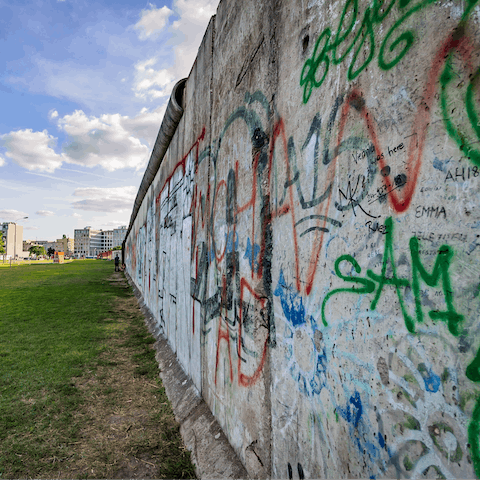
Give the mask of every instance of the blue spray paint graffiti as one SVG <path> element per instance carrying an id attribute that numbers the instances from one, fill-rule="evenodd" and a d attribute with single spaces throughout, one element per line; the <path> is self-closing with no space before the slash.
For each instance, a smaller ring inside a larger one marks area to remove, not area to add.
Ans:
<path id="1" fill-rule="evenodd" d="M 243 258 L 248 260 L 251 268 L 256 274 L 259 269 L 259 265 L 258 258 L 261 250 L 260 246 L 254 243 L 252 248 L 252 244 L 251 242 L 249 237 L 247 240 L 247 245 L 244 257 Z"/>
<path id="2" fill-rule="evenodd" d="M 239 240 L 238 235 L 239 234 L 235 233 L 235 242 L 234 244 L 233 238 L 234 232 L 230 232 L 227 239 L 227 235 L 225 235 L 226 241 L 226 249 L 227 253 L 230 253 L 234 251 L 238 251 Z"/>
<path id="3" fill-rule="evenodd" d="M 441 384 L 441 380 L 439 376 L 434 373 L 431 368 L 427 368 L 424 363 L 420 363 L 418 367 L 418 371 L 419 371 L 424 381 L 426 391 L 434 393 L 438 392 Z"/>
<path id="4" fill-rule="evenodd" d="M 295 328 L 306 323 L 306 313 L 302 297 L 296 292 L 294 292 L 292 286 L 287 286 L 282 269 L 278 283 L 273 295 L 280 297 L 280 299 L 283 311 L 286 318 L 293 328 Z"/>
<path id="5" fill-rule="evenodd" d="M 311 315 L 307 315 L 303 299 L 294 289 L 292 285 L 287 284 L 282 270 L 280 274 L 278 284 L 273 294 L 279 298 L 286 321 L 284 336 L 285 340 L 286 353 L 290 374 L 297 384 L 300 392 L 307 396 L 318 395 L 326 384 L 327 358 L 322 334 L 315 320 Z M 305 360 L 301 363 L 296 356 L 300 350 L 302 355 L 310 360 L 307 366 Z"/>
<path id="6" fill-rule="evenodd" d="M 350 429 L 350 433 L 356 444 L 361 454 L 369 453 L 368 454 L 371 460 L 379 456 L 379 450 L 373 443 L 368 441 L 366 438 L 368 434 L 368 429 L 362 417 L 363 413 L 363 407 L 359 391 L 355 391 L 353 395 L 350 397 L 349 401 L 345 407 L 337 406 L 337 411 L 340 416 L 349 423 Z"/>

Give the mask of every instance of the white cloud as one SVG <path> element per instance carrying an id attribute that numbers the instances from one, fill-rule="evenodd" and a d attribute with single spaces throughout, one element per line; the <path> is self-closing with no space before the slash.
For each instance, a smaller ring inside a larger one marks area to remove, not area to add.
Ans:
<path id="1" fill-rule="evenodd" d="M 106 114 L 99 117 L 87 117 L 83 111 L 77 110 L 73 114 L 64 116 L 57 124 L 68 134 L 69 139 L 63 146 L 63 150 L 70 163 L 91 167 L 99 165 L 110 171 L 127 167 L 140 168 L 144 166 L 151 149 L 123 127 L 123 122 L 129 117 L 123 117 L 119 114 Z"/>
<path id="2" fill-rule="evenodd" d="M 40 211 L 36 211 L 35 214 L 41 216 L 53 216 L 55 215 L 54 212 L 46 210 L 38 210 Z"/>
<path id="3" fill-rule="evenodd" d="M 27 213 L 20 211 L 12 209 L 2 209 L 4 210 L 0 210 L 0 221 L 5 222 L 15 222 L 20 223 L 26 220 L 23 218 L 26 217 Z"/>
<path id="4" fill-rule="evenodd" d="M 39 230 L 39 227 L 31 226 L 27 226 L 23 228 L 26 230 Z"/>
<path id="5" fill-rule="evenodd" d="M 3 144 L 7 149 L 5 155 L 13 160 L 21 166 L 29 170 L 38 170 L 52 172 L 57 168 L 61 166 L 63 159 L 62 155 L 56 153 L 53 148 L 56 144 L 56 138 L 48 134 L 47 129 L 40 132 L 35 132 L 31 129 L 25 129 L 2 135 Z"/>
<path id="6" fill-rule="evenodd" d="M 134 26 L 138 33 L 140 39 L 145 40 L 149 38 L 155 38 L 165 26 L 169 17 L 173 12 L 168 7 L 164 6 L 158 9 L 153 5 L 149 4 L 150 9 L 141 10 L 141 18 Z"/>
<path id="7" fill-rule="evenodd" d="M 81 109 L 57 119 L 57 124 L 68 136 L 66 142 L 61 145 L 62 153 L 56 153 L 54 149 L 57 139 L 51 135 L 45 130 L 41 132 L 34 132 L 30 129 L 14 131 L 2 136 L 3 144 L 7 150 L 5 155 L 13 160 L 19 165 L 29 170 L 37 170 L 51 173 L 66 163 L 81 165 L 87 167 L 101 166 L 110 172 L 118 169 L 129 168 L 142 169 L 147 163 L 157 135 L 165 110 L 165 105 L 151 111 L 144 108 L 133 118 L 116 114 L 104 114 L 99 117 L 87 116 Z M 0 167 L 3 160 L 0 156 Z"/>
<path id="8" fill-rule="evenodd" d="M 82 215 L 79 214 L 75 212 L 75 214 L 74 212 L 71 216 L 75 218 L 82 218 Z"/>
<path id="9" fill-rule="evenodd" d="M 5 165 L 6 163 L 5 159 L 1 156 L 0 157 L 0 167 Z"/>
<path id="10" fill-rule="evenodd" d="M 219 1 L 220 0 L 175 0 L 175 9 L 180 13 L 180 19 L 173 23 L 173 27 L 185 31 L 186 25 L 195 25 L 205 30 L 209 20 L 215 14 Z"/>
<path id="11" fill-rule="evenodd" d="M 90 211 L 105 212 L 120 212 L 125 210 L 130 211 L 132 210 L 135 197 L 137 193 L 137 188 L 133 186 L 125 187 L 101 188 L 92 187 L 90 188 L 77 188 L 74 193 L 75 196 L 85 197 L 84 200 L 77 201 L 72 203 L 73 208 Z"/>
<path id="12" fill-rule="evenodd" d="M 202 39 L 211 16 L 215 14 L 219 0 L 175 0 L 175 9 L 179 14 L 179 19 L 173 23 L 173 29 L 181 34 L 181 39 L 175 49 L 175 70 L 179 73 L 178 79 L 188 74 L 195 60 Z"/>
<path id="13" fill-rule="evenodd" d="M 156 70 L 153 67 L 158 63 L 158 59 L 153 57 L 135 65 L 135 77 L 133 89 L 136 97 L 150 100 L 166 96 L 170 94 L 175 82 L 175 78 L 173 69 L 167 69 L 163 68 Z"/>
<path id="14" fill-rule="evenodd" d="M 170 94 L 175 82 L 189 74 L 196 57 L 202 39 L 211 16 L 215 14 L 218 0 L 175 0 L 173 7 L 178 18 L 171 26 L 171 31 L 174 35 L 173 43 L 177 45 L 173 48 L 174 59 L 168 67 L 161 63 L 157 57 L 152 57 L 146 60 L 139 62 L 135 65 L 135 71 L 133 89 L 136 97 L 145 100 L 153 100 Z"/>
<path id="15" fill-rule="evenodd" d="M 134 118 L 122 117 L 122 124 L 126 131 L 130 132 L 131 135 L 137 136 L 145 141 L 149 146 L 151 151 L 153 147 L 158 134 L 159 129 L 165 113 L 167 103 L 165 102 L 164 104 L 152 111 L 144 107 Z"/>
<path id="16" fill-rule="evenodd" d="M 132 118 L 118 114 L 105 114 L 98 117 L 93 116 L 87 117 L 83 111 L 78 110 L 70 115 L 66 115 L 58 121 L 58 125 L 67 133 L 69 137 L 66 143 L 62 146 L 64 154 L 68 157 L 68 162 L 91 167 L 99 165 L 110 171 L 128 167 L 138 169 L 143 168 L 148 160 L 163 116 L 164 108 L 159 108 L 152 112 L 144 109 L 136 117 Z"/>
<path id="17" fill-rule="evenodd" d="M 58 115 L 59 115 L 57 111 L 53 109 L 49 111 L 49 118 L 52 120 L 58 117 Z"/>

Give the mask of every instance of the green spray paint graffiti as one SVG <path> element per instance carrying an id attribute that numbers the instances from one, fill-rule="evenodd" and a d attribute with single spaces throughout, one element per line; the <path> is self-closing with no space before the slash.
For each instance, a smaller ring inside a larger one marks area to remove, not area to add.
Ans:
<path id="1" fill-rule="evenodd" d="M 454 252 L 448 245 L 442 245 L 439 250 L 433 270 L 431 274 L 428 273 L 421 262 L 419 252 L 419 241 L 416 237 L 410 238 L 410 248 L 412 260 L 412 288 L 415 299 L 415 307 L 416 317 L 418 322 L 423 322 L 423 315 L 420 298 L 420 277 L 429 287 L 435 287 L 439 282 L 441 276 L 442 280 L 442 287 L 447 308 L 445 311 L 430 311 L 429 316 L 434 320 L 441 320 L 447 323 L 449 331 L 455 336 L 459 336 L 459 325 L 464 316 L 457 313 L 453 305 L 453 294 L 448 271 Z M 413 321 L 411 324 L 413 330 Z"/>
<path id="2" fill-rule="evenodd" d="M 478 113 L 476 109 L 477 104 L 474 89 L 480 84 L 480 69 L 474 75 L 470 73 L 467 86 L 464 99 L 466 114 L 470 124 L 463 121 L 465 117 L 463 109 L 459 111 L 457 122 L 452 118 L 452 113 L 456 109 L 451 107 L 456 103 L 449 98 L 449 93 L 456 90 L 460 84 L 458 81 L 459 73 L 454 70 L 453 63 L 454 52 L 450 52 L 440 79 L 441 90 L 440 95 L 441 108 L 445 126 L 448 133 L 455 142 L 464 155 L 476 165 L 480 167 L 480 151 L 472 145 L 478 144 L 480 140 L 480 122 Z M 455 123 L 461 124 L 457 127 Z"/>
<path id="3" fill-rule="evenodd" d="M 411 0 L 391 0 L 387 6 L 384 0 L 374 0 L 366 9 L 362 21 L 357 20 L 359 13 L 358 0 L 347 0 L 334 36 L 330 27 L 326 27 L 319 36 L 316 42 L 311 57 L 306 60 L 301 73 L 300 85 L 304 87 L 303 102 L 307 103 L 311 95 L 313 88 L 320 88 L 328 74 L 330 63 L 337 65 L 343 62 L 353 50 L 353 55 L 347 73 L 348 80 L 353 80 L 366 68 L 375 56 L 376 34 L 374 27 L 380 25 L 391 12 L 396 2 L 401 16 L 388 31 L 380 46 L 378 57 L 378 64 L 383 70 L 388 70 L 397 65 L 410 49 L 416 38 L 415 32 L 407 29 L 392 41 L 392 38 L 402 25 L 413 15 L 436 1 L 434 0 L 425 0 L 405 11 Z M 365 49 L 368 53 L 362 63 L 357 62 L 359 56 Z M 317 80 L 319 67 L 323 68 L 321 78 Z M 358 29 L 355 34 L 354 29 L 359 24 Z M 339 50 L 343 51 L 337 56 Z"/>
<path id="4" fill-rule="evenodd" d="M 386 0 L 374 0 L 365 10 L 362 21 L 360 20 L 358 0 L 347 0 L 335 34 L 329 26 L 324 29 L 316 41 L 312 54 L 304 63 L 300 77 L 300 85 L 303 89 L 303 103 L 307 103 L 314 88 L 320 88 L 327 77 L 331 65 L 340 65 L 352 52 L 350 63 L 347 72 L 347 79 L 351 81 L 358 77 L 368 66 L 375 57 L 376 43 L 380 45 L 378 52 L 378 66 L 384 70 L 389 70 L 398 64 L 405 56 L 416 41 L 417 35 L 415 31 L 408 28 L 395 38 L 396 33 L 407 25 L 414 16 L 437 0 L 424 0 L 413 6 L 410 5 L 411 0 L 392 0 L 386 5 Z M 479 135 L 478 116 L 474 109 L 473 88 L 478 79 L 470 75 L 470 86 L 466 94 L 467 111 L 471 124 Z M 478 0 L 468 0 L 462 17 L 458 25 L 454 30 L 454 38 L 461 38 L 465 29 L 465 25 Z M 400 16 L 388 30 L 383 39 L 377 42 L 378 32 L 382 31 L 380 25 L 392 12 L 396 3 L 396 11 L 391 17 Z M 443 86 L 451 80 L 451 57 L 445 67 Z M 451 124 L 449 134 L 454 133 L 455 129 Z M 361 59 L 364 51 L 365 57 Z"/>
<path id="5" fill-rule="evenodd" d="M 472 414 L 472 418 L 468 428 L 468 437 L 470 445 L 471 455 L 477 477 L 480 477 L 480 397 L 478 397 Z M 471 363 L 468 366 L 466 370 L 466 376 L 472 381 L 477 383 L 480 382 L 480 347 L 475 357 Z"/>
<path id="6" fill-rule="evenodd" d="M 478 113 L 475 108 L 476 104 L 474 88 L 479 86 L 480 78 L 480 68 L 476 72 L 472 62 L 472 46 L 466 42 L 465 35 L 466 23 L 478 0 L 468 0 L 466 6 L 465 11 L 459 24 L 452 35 L 452 40 L 456 43 L 456 47 L 450 50 L 442 73 L 440 77 L 440 100 L 444 124 L 449 135 L 456 143 L 464 155 L 476 165 L 480 167 L 480 151 L 471 145 L 480 143 L 480 123 Z M 468 84 L 464 97 L 464 105 L 470 125 L 463 121 L 465 117 L 463 109 L 451 108 L 455 101 L 452 94 L 464 83 Z M 463 68 L 467 69 L 466 74 L 468 78 L 466 82 L 458 82 L 458 78 L 462 78 L 455 65 L 455 57 L 458 53 L 463 61 Z M 452 118 L 452 112 L 458 110 L 457 121 Z M 456 127 L 455 122 L 461 126 Z"/>
<path id="7" fill-rule="evenodd" d="M 450 265 L 454 252 L 448 245 L 442 245 L 439 249 L 432 272 L 430 274 L 422 263 L 419 253 L 419 240 L 415 237 L 411 238 L 409 244 L 412 263 L 412 281 L 397 277 L 396 264 L 394 256 L 393 233 L 393 221 L 390 216 L 385 223 L 385 246 L 383 256 L 381 274 L 376 274 L 371 269 L 367 270 L 367 278 L 344 275 L 340 272 L 340 263 L 349 261 L 357 274 L 361 274 L 361 268 L 356 260 L 351 255 L 342 255 L 335 262 L 335 273 L 345 281 L 357 284 L 351 288 L 343 288 L 335 289 L 328 293 L 323 301 L 321 310 L 323 325 L 328 326 L 325 316 L 325 308 L 327 303 L 332 296 L 344 292 L 360 294 L 372 293 L 376 291 L 375 296 L 371 303 L 371 309 L 375 310 L 385 285 L 391 285 L 395 287 L 406 326 L 410 333 L 415 333 L 415 324 L 424 322 L 424 316 L 421 302 L 420 281 L 431 287 L 436 287 L 441 283 L 446 305 L 446 309 L 442 311 L 438 310 L 429 310 L 429 315 L 432 320 L 441 320 L 446 322 L 449 330 L 455 336 L 459 335 L 459 326 L 464 317 L 456 312 L 453 302 L 453 295 L 449 272 Z M 401 287 L 411 287 L 415 300 L 415 317 L 411 316 L 407 311 Z M 387 268 L 390 264 L 391 276 L 387 276 Z"/>
<path id="8" fill-rule="evenodd" d="M 394 254 L 393 237 L 393 221 L 390 216 L 385 223 L 386 234 L 381 273 L 376 275 L 371 269 L 367 270 L 367 277 L 344 275 L 340 270 L 340 263 L 349 262 L 357 274 L 361 274 L 361 268 L 357 261 L 350 255 L 343 255 L 337 258 L 334 268 L 336 273 L 342 280 L 356 284 L 350 288 L 337 288 L 328 293 L 322 303 L 321 313 L 324 326 L 328 326 L 325 314 L 325 306 L 332 296 L 342 293 L 368 294 L 376 291 L 375 296 L 370 305 L 371 309 L 375 310 L 385 285 L 395 286 L 406 327 L 410 333 L 415 334 L 415 324 L 424 322 L 424 314 L 422 309 L 420 284 L 421 280 L 430 287 L 440 286 L 444 295 L 446 308 L 442 311 L 438 310 L 429 310 L 429 315 L 432 320 L 440 320 L 446 322 L 449 332 L 456 337 L 461 333 L 460 326 L 464 317 L 455 310 L 449 270 L 454 253 L 450 246 L 444 245 L 440 246 L 431 274 L 427 271 L 420 258 L 419 250 L 420 246 L 418 238 L 412 237 L 409 242 L 412 270 L 412 281 L 397 276 Z M 470 446 L 471 456 L 477 477 L 480 477 L 480 396 L 473 410 L 471 421 L 468 428 L 468 437 Z M 480 383 L 480 347 L 473 360 L 466 369 L 466 377 L 473 382 Z M 411 316 L 407 311 L 401 288 L 411 287 L 415 301 L 415 315 Z M 387 276 L 387 269 L 389 263 L 391 276 Z"/>
<path id="9" fill-rule="evenodd" d="M 480 400 L 478 398 L 472 414 L 472 419 L 469 425 L 468 430 L 468 439 L 469 439 L 471 455 L 477 477 L 480 477 L 480 444 L 479 440 L 480 434 Z"/>

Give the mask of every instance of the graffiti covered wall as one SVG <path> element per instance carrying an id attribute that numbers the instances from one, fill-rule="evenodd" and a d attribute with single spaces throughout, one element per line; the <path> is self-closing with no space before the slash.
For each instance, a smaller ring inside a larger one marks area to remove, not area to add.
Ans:
<path id="1" fill-rule="evenodd" d="M 480 476 L 480 10 L 476 0 L 444 2 L 428 0 L 295 0 L 222 0 L 210 23 L 186 85 L 185 112 L 126 241 L 127 269 L 180 361 L 213 412 L 251 476 L 279 478 L 416 478 L 420 477 L 471 478 Z"/>

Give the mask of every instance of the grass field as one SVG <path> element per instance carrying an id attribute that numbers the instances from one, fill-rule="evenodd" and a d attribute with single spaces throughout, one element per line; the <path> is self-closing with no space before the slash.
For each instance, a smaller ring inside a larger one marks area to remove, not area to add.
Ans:
<path id="1" fill-rule="evenodd" d="M 91 260 L 60 264 L 42 264 L 0 269 L 0 478 L 136 478 L 194 478 L 194 469 L 182 444 L 171 409 L 160 380 L 152 346 L 154 340 L 147 331 L 135 299 L 121 272 L 114 274 L 112 262 Z"/>

